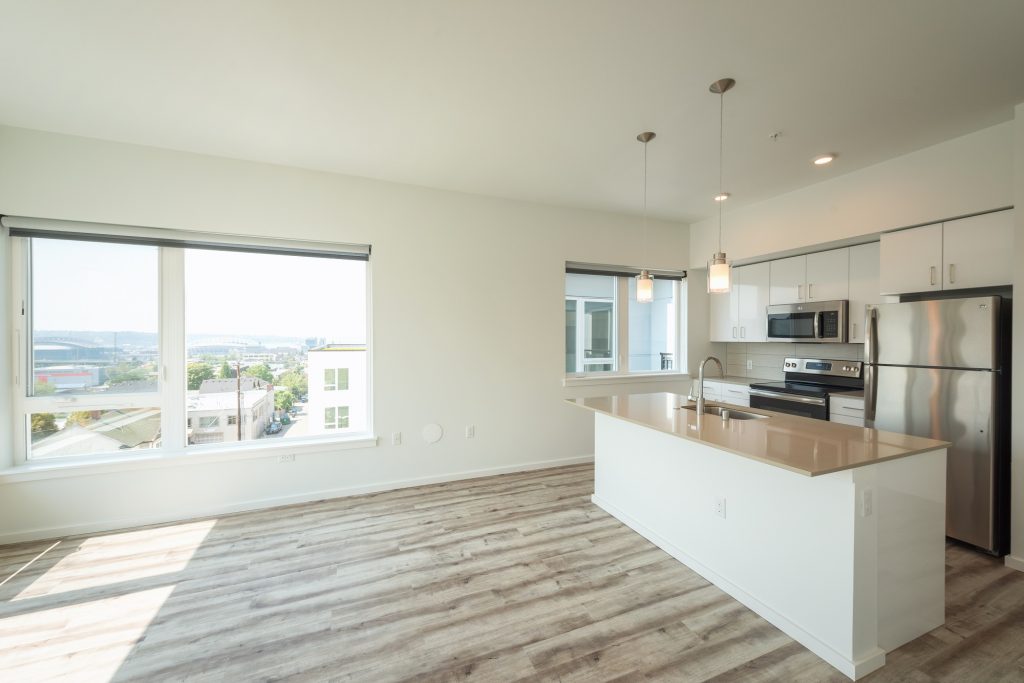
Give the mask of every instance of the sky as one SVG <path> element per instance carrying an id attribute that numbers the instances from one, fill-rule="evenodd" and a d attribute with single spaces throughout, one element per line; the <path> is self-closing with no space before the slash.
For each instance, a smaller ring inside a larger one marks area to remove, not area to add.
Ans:
<path id="1" fill-rule="evenodd" d="M 324 338 L 329 341 L 361 343 L 366 341 L 366 261 L 199 250 L 185 250 L 186 334 L 258 338 L 262 335 Z M 158 249 L 154 247 L 64 240 L 33 239 L 33 322 L 35 330 L 72 330 L 157 332 L 158 310 Z"/>

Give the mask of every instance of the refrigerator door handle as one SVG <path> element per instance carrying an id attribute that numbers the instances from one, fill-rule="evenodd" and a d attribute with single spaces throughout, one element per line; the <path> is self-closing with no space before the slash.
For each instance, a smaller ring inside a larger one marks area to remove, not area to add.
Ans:
<path id="1" fill-rule="evenodd" d="M 877 380 L 876 376 L 877 368 L 877 309 L 873 306 L 868 308 L 865 323 L 865 329 L 864 354 L 865 358 L 864 375 L 865 405 L 865 426 L 873 429 L 876 416 L 877 396 Z"/>

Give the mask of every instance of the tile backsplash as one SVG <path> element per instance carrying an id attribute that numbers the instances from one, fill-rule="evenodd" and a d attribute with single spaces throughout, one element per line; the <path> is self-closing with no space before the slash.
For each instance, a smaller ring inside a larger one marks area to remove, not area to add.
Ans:
<path id="1" fill-rule="evenodd" d="M 783 380 L 783 364 L 785 358 L 821 358 L 843 360 L 863 360 L 863 344 L 810 344 L 788 343 L 726 343 L 726 374 L 732 376 L 771 380 Z"/>

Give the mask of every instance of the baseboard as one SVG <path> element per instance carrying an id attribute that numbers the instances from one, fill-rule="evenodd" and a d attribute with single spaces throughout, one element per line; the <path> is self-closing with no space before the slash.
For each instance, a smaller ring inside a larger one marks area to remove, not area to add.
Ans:
<path id="1" fill-rule="evenodd" d="M 1018 557 L 1012 555 L 1008 555 L 1004 557 L 1005 565 L 1006 566 L 1013 569 L 1024 572 L 1024 558 Z"/>
<path id="2" fill-rule="evenodd" d="M 869 656 L 856 660 L 850 660 L 782 614 L 773 609 L 683 551 L 637 520 L 614 505 L 594 494 L 592 502 L 632 529 L 775 626 L 851 679 L 856 680 L 883 666 L 885 662 L 885 651 L 877 647 Z"/>
<path id="3" fill-rule="evenodd" d="M 546 469 L 593 462 L 594 455 L 581 456 L 449 473 L 431 476 L 389 481 L 356 486 L 320 490 L 284 496 L 233 502 L 202 509 L 147 516 L 140 516 L 57 526 L 0 534 L 0 545 L 23 542 L 54 539 L 93 533 L 114 531 L 155 524 L 185 521 L 222 515 L 365 494 L 514 473 Z"/>

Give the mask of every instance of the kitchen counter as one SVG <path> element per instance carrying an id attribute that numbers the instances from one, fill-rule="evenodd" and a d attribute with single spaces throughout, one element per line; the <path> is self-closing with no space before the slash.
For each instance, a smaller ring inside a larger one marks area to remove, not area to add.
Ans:
<path id="1" fill-rule="evenodd" d="M 594 503 L 786 633 L 853 680 L 884 666 L 888 652 L 944 624 L 946 443 L 755 409 L 746 412 L 769 414 L 768 419 L 730 420 L 678 408 L 686 400 L 677 394 L 655 393 L 574 399 L 573 404 L 594 412 Z"/>
<path id="2" fill-rule="evenodd" d="M 699 421 L 696 412 L 678 408 L 688 401 L 677 393 L 655 393 L 567 399 L 577 406 L 771 465 L 812 477 L 865 466 L 948 447 L 948 442 L 851 426 L 757 409 L 741 409 L 747 412 L 769 415 L 768 420 L 723 420 L 715 415 L 703 415 Z"/>

